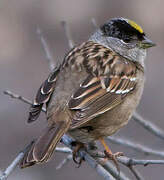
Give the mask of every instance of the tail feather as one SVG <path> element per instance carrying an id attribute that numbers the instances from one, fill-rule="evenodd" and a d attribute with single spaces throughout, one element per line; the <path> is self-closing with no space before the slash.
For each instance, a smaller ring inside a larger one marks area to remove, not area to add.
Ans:
<path id="1" fill-rule="evenodd" d="M 60 121 L 60 124 L 58 124 L 54 127 L 49 128 L 43 136 L 42 136 L 36 141 L 35 146 L 33 151 L 33 155 L 35 160 L 38 161 L 42 162 L 43 161 L 47 161 L 51 155 L 58 142 L 63 134 L 63 133 L 59 131 L 63 130 L 61 128 L 62 124 Z M 44 143 L 44 147 L 43 145 Z"/>
<path id="2" fill-rule="evenodd" d="M 30 146 L 30 148 L 27 153 L 26 152 L 20 164 L 21 169 L 22 168 L 29 167 L 35 164 L 35 162 L 31 159 L 30 161 L 29 158 L 31 156 L 31 152 L 34 146 L 34 142 L 35 144 L 34 140 Z"/>
<path id="3" fill-rule="evenodd" d="M 38 164 L 43 162 L 47 162 L 50 158 L 57 144 L 60 140 L 64 133 L 68 130 L 69 126 L 69 123 L 65 121 L 58 121 L 60 122 L 56 122 L 52 127 L 48 127 L 42 136 L 41 136 L 36 140 L 28 151 L 24 156 L 20 164 L 20 167 L 23 168 L 31 166 L 35 164 Z"/>

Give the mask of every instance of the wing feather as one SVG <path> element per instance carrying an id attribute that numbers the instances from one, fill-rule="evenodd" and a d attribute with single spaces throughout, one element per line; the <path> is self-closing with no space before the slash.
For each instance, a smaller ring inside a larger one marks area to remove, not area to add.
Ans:
<path id="1" fill-rule="evenodd" d="M 42 106 L 49 101 L 50 98 L 52 93 L 54 90 L 57 79 L 57 76 L 60 70 L 60 66 L 56 67 L 52 73 L 50 73 L 49 77 L 43 82 L 38 91 L 35 100 L 34 98 L 34 102 L 30 108 L 29 114 L 28 123 L 30 123 L 36 120 L 39 116 L 42 109 Z"/>
<path id="2" fill-rule="evenodd" d="M 89 42 L 88 44 L 83 44 L 82 52 L 79 48 L 78 54 L 74 53 L 73 57 L 69 56 L 68 61 L 71 64 L 73 58 L 73 64 L 79 66 L 83 66 L 88 73 L 88 77 L 81 83 L 79 88 L 73 93 L 68 103 L 68 108 L 74 112 L 71 128 L 75 128 L 80 126 L 90 120 L 97 116 L 110 110 L 119 104 L 123 101 L 127 94 L 134 90 L 137 82 L 137 70 L 138 66 L 133 62 L 120 56 L 109 49 L 105 47 L 98 44 Z"/>

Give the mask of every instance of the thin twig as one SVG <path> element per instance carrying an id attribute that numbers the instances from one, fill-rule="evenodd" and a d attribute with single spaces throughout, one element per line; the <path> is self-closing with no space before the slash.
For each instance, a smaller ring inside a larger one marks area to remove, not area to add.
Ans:
<path id="1" fill-rule="evenodd" d="M 164 140 L 164 131 L 162 130 L 153 123 L 147 120 L 146 120 L 140 115 L 136 112 L 135 112 L 133 116 L 133 119 L 143 127 L 150 132 L 156 136 Z"/>
<path id="2" fill-rule="evenodd" d="M 32 105 L 33 104 L 32 101 L 29 100 L 25 98 L 24 97 L 17 94 L 10 92 L 12 91 L 6 90 L 4 92 L 5 95 L 9 95 L 11 98 L 20 100 L 21 101 L 27 104 Z M 42 108 L 42 112 L 46 112 L 46 109 L 44 108 Z"/>
<path id="3" fill-rule="evenodd" d="M 136 168 L 132 166 L 129 166 L 129 169 L 133 174 L 136 178 L 138 180 L 144 180 L 143 176 L 142 176 Z"/>
<path id="4" fill-rule="evenodd" d="M 159 165 L 160 164 L 164 164 L 164 160 L 142 160 L 138 159 L 130 158 L 123 156 L 124 157 L 119 157 L 117 158 L 119 162 L 127 166 L 132 166 L 141 165 L 145 166 L 149 165 L 158 164 Z"/>
<path id="5" fill-rule="evenodd" d="M 139 160 L 130 158 L 123 156 L 125 157 L 122 157 L 118 158 L 118 162 L 129 168 L 129 169 L 133 174 L 136 178 L 138 180 L 144 180 L 144 179 L 137 169 L 133 166 L 139 165 L 143 165 L 156 164 L 164 164 L 164 160 Z M 99 151 L 93 152 L 92 151 L 88 153 L 90 154 L 90 155 L 95 158 L 99 158 L 99 162 L 103 167 L 107 170 L 115 177 L 119 176 L 117 175 L 119 174 L 113 174 L 112 168 L 110 164 L 109 163 L 111 162 L 104 162 L 104 160 L 103 159 L 101 160 L 100 158 L 105 158 L 105 157 L 104 153 L 103 153 Z M 108 169 L 110 166 L 110 170 Z M 125 176 L 124 174 L 123 176 Z"/>
<path id="6" fill-rule="evenodd" d="M 68 154 L 70 155 L 66 155 L 68 156 L 62 160 L 64 161 L 60 161 L 62 162 L 56 167 L 56 171 L 57 170 L 61 169 L 64 165 L 68 164 L 69 161 L 72 160 L 72 154 Z"/>
<path id="7" fill-rule="evenodd" d="M 108 161 L 105 160 L 101 158 L 97 158 L 97 162 L 100 164 L 101 164 L 102 167 L 108 171 L 111 175 L 117 179 L 122 180 L 129 180 L 129 178 L 123 173 L 122 172 L 118 173 L 117 169 Z"/>
<path id="8" fill-rule="evenodd" d="M 72 153 L 72 150 L 70 148 L 66 147 L 56 147 L 55 150 L 57 152 L 68 153 Z"/>
<path id="9" fill-rule="evenodd" d="M 98 25 L 95 18 L 91 18 L 91 21 L 95 29 L 96 28 L 97 30 L 98 26 Z"/>
<path id="10" fill-rule="evenodd" d="M 86 162 L 88 162 L 89 165 L 96 170 L 97 173 L 103 177 L 104 177 L 105 180 L 113 180 L 112 176 L 100 165 L 87 153 L 83 150 L 80 150 L 79 154 L 81 158 L 84 158 Z M 17 157 L 15 159 L 2 174 L 2 176 L 0 176 L 0 180 L 6 180 L 7 178 L 10 174 L 15 168 L 17 165 L 22 159 L 24 155 L 29 149 L 33 143 L 33 141 L 31 144 L 26 147 L 23 151 L 19 153 Z M 69 153 L 69 154 L 73 151 L 69 149 L 69 148 L 73 148 L 71 145 L 73 140 L 73 139 L 69 137 L 66 135 L 65 134 L 62 138 L 62 143 L 69 147 L 68 148 L 66 147 L 61 148 L 61 147 L 56 148 L 56 151 L 58 152 Z"/>
<path id="11" fill-rule="evenodd" d="M 136 142 L 132 142 L 129 140 L 121 138 L 115 137 L 110 136 L 112 137 L 107 137 L 108 140 L 110 140 L 108 141 L 112 143 L 121 145 L 129 148 L 134 150 L 138 152 L 141 152 L 147 155 L 154 155 L 160 157 L 164 157 L 164 152 L 162 151 L 155 150 L 148 147 L 144 145 L 142 145 Z"/>
<path id="12" fill-rule="evenodd" d="M 117 158 L 119 162 L 123 164 L 124 165 L 129 166 L 144 165 L 144 166 L 156 164 L 164 164 L 164 160 L 143 160 L 130 158 L 125 156 L 122 156 Z M 92 151 L 87 151 L 92 157 L 97 158 L 104 158 L 106 157 L 103 152 L 97 151 L 96 152 Z"/>
<path id="13" fill-rule="evenodd" d="M 7 90 L 5 91 L 4 92 L 5 95 L 9 95 L 11 98 L 20 100 L 21 101 L 26 103 L 27 104 L 31 105 L 33 103 L 31 101 L 17 94 L 15 94 L 10 91 Z"/>
<path id="14" fill-rule="evenodd" d="M 23 151 L 21 151 L 13 161 L 6 169 L 2 174 L 0 177 L 0 180 L 6 180 L 7 178 L 10 174 L 12 172 L 22 159 L 27 151 L 28 151 L 33 143 L 34 142 L 30 143 Z"/>
<path id="15" fill-rule="evenodd" d="M 85 156 L 85 160 L 87 160 L 89 165 L 93 168 L 94 168 L 97 173 L 106 180 L 115 180 L 117 179 L 113 178 L 113 176 L 109 174 L 109 172 L 101 165 L 99 164 L 101 163 L 99 163 L 90 156 L 87 154 Z M 126 180 L 128 179 L 123 179 Z M 116 171 L 115 172 L 116 174 Z"/>
<path id="16" fill-rule="evenodd" d="M 55 61 L 54 61 L 49 49 L 48 45 L 45 39 L 41 30 L 39 26 L 38 26 L 36 31 L 40 40 L 42 45 L 45 52 L 46 57 L 48 61 L 49 68 L 52 72 L 55 67 L 56 66 Z"/>
<path id="17" fill-rule="evenodd" d="M 85 160 L 91 167 L 95 169 L 98 174 L 102 176 L 105 180 L 112 180 L 110 179 L 114 180 L 113 179 L 107 170 L 101 166 L 98 162 L 85 151 L 81 149 L 79 152 L 80 157 L 85 159 Z M 63 135 L 62 140 L 61 138 L 61 142 L 72 149 L 71 143 L 72 145 L 73 140 L 72 138 L 66 135 Z M 117 171 L 118 170 L 113 170 L 115 174 L 118 174 Z M 125 179 L 121 176 L 123 179 L 124 180 L 128 180 L 126 179 Z"/>
<path id="18" fill-rule="evenodd" d="M 75 45 L 75 44 L 71 35 L 71 33 L 68 25 L 66 21 L 62 21 L 61 24 L 64 30 L 65 35 L 68 42 L 68 45 L 71 50 Z"/>

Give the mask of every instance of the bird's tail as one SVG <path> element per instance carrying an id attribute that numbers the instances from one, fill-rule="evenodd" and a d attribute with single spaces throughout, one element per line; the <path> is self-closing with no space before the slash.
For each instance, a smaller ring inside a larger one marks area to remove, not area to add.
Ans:
<path id="1" fill-rule="evenodd" d="M 69 126 L 69 123 L 65 121 L 58 121 L 60 122 L 56 122 L 52 127 L 48 127 L 40 137 L 33 143 L 31 147 L 25 154 L 20 164 L 20 167 L 23 168 L 31 166 L 35 164 L 37 164 L 48 161 L 50 158 L 57 144 L 60 140 L 64 133 L 68 130 Z"/>

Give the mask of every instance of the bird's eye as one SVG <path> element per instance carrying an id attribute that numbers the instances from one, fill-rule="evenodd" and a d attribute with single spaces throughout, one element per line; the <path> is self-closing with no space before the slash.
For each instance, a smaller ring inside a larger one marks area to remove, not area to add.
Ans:
<path id="1" fill-rule="evenodd" d="M 130 42 L 130 38 L 126 37 L 128 38 L 124 38 L 123 40 L 125 43 L 129 43 Z"/>

